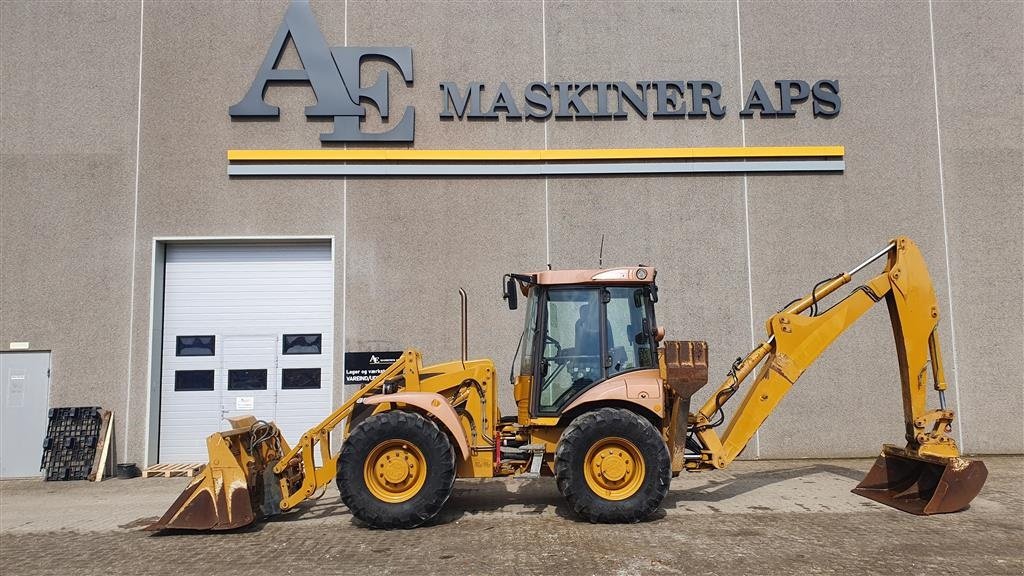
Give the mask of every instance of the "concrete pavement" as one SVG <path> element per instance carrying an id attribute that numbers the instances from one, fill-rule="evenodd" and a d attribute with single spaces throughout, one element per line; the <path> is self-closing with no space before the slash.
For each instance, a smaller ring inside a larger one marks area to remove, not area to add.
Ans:
<path id="1" fill-rule="evenodd" d="M 885 574 L 1024 574 L 1024 457 L 986 457 L 990 480 L 969 510 L 948 516 L 914 517 L 849 493 L 870 466 L 871 460 L 740 461 L 725 471 L 682 476 L 675 480 L 662 508 L 653 520 L 635 525 L 591 525 L 573 517 L 550 479 L 460 481 L 442 516 L 433 525 L 410 531 L 371 531 L 353 520 L 333 487 L 319 500 L 274 520 L 232 533 L 154 535 L 138 529 L 161 514 L 187 483 L 186 479 L 109 480 L 102 483 L 21 481 L 0 481 L 0 571 L 4 574 L 298 574 L 310 572 L 356 574 Z"/>

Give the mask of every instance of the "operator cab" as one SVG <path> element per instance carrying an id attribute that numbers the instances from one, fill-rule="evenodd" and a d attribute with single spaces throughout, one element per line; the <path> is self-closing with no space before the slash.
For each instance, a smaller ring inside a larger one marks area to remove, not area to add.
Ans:
<path id="1" fill-rule="evenodd" d="M 559 416 L 564 408 L 583 393 L 606 380 L 631 371 L 657 368 L 657 343 L 654 304 L 657 300 L 656 271 L 648 266 L 600 270 L 547 271 L 529 275 L 507 275 L 505 295 L 512 310 L 517 306 L 517 289 L 527 296 L 525 326 L 520 344 L 521 359 L 515 393 L 521 420 L 524 416 L 537 417 Z"/>

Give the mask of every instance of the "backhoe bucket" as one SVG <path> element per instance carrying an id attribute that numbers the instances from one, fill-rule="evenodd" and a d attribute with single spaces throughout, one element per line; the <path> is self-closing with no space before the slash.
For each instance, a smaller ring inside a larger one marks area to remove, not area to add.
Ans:
<path id="1" fill-rule="evenodd" d="M 257 422 L 253 417 L 232 419 L 233 430 L 212 434 L 207 440 L 209 462 L 157 522 L 145 528 L 150 531 L 169 530 L 227 530 L 246 526 L 256 521 L 260 513 L 267 513 L 267 505 L 276 506 L 275 496 L 280 499 L 280 489 L 274 490 L 276 481 L 264 482 L 264 475 L 274 479 L 271 469 L 277 460 L 269 461 L 262 458 L 266 450 L 251 451 L 250 445 L 253 437 L 253 427 Z M 277 436 L 277 429 L 271 424 L 260 423 Z"/>
<path id="2" fill-rule="evenodd" d="M 959 457 L 945 458 L 915 454 L 911 451 L 892 446 L 886 445 L 866 477 L 852 492 L 886 505 L 917 515 L 926 515 L 956 512 L 967 508 L 980 491 L 987 477 L 987 468 L 983 462 Z"/>

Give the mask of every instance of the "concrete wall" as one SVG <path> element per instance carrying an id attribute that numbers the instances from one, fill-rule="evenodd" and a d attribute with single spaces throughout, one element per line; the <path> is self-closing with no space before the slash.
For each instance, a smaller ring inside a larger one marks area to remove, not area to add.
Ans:
<path id="1" fill-rule="evenodd" d="M 1020 410 L 1024 407 L 1024 369 L 1020 360 L 1024 343 L 1024 274 L 1024 205 L 1024 121 L 1024 69 L 1021 28 L 1024 23 L 1024 6 L 1019 3 L 992 5 L 968 3 L 936 3 L 933 10 L 936 46 L 936 69 L 943 181 L 946 206 L 952 313 L 955 321 L 957 377 L 965 443 L 976 452 L 1024 452 L 1024 427 Z"/>
<path id="2" fill-rule="evenodd" d="M 136 2 L 109 3 L 25 3 L 0 2 L 0 339 L 5 350 L 11 341 L 28 341 L 34 350 L 51 350 L 51 406 L 101 405 L 113 408 L 120 418 L 127 394 L 132 262 L 140 5 Z"/>
<path id="3" fill-rule="evenodd" d="M 421 347 L 429 363 L 458 356 L 458 286 L 470 292 L 470 355 L 491 357 L 506 376 L 523 319 L 500 301 L 499 278 L 503 272 L 596 265 L 602 233 L 605 264 L 655 264 L 663 294 L 658 316 L 672 338 L 709 340 L 714 381 L 763 334 L 762 319 L 824 277 L 854 266 L 896 234 L 908 234 L 923 247 L 942 307 L 942 339 L 952 407 L 959 412 L 957 435 L 969 452 L 1023 452 L 1024 314 L 1021 297 L 1024 208 L 1021 4 L 1017 3 L 685 3 L 505 2 L 501 4 L 352 1 L 312 5 L 329 45 L 412 46 L 416 78 L 413 87 L 391 86 L 392 109 L 417 106 L 416 148 L 571 148 L 682 146 L 845 145 L 847 168 L 843 174 L 458 179 L 386 178 L 228 179 L 224 150 L 238 148 L 316 148 L 327 123 L 306 121 L 301 109 L 315 101 L 309 89 L 272 87 L 266 99 L 282 108 L 280 121 L 230 121 L 226 109 L 244 95 L 286 8 L 286 3 L 42 4 L 4 3 L 0 9 L 0 187 L 0 343 L 29 340 L 35 349 L 53 349 L 53 403 L 113 406 L 124 459 L 144 460 L 147 429 L 151 285 L 154 237 L 331 236 L 336 249 L 336 400 L 340 401 L 343 352 Z M 808 371 L 747 450 L 744 457 L 863 456 L 902 438 L 896 359 L 886 312 L 879 306 Z M 679 120 L 474 122 L 438 120 L 441 80 L 523 83 L 538 80 L 714 79 L 723 83 L 728 114 L 722 120 Z M 736 112 L 752 79 L 839 79 L 844 110 L 837 118 L 741 119 Z M 512 412 L 511 389 L 501 384 L 502 410 Z M 141 118 L 137 115 L 141 45 Z"/>

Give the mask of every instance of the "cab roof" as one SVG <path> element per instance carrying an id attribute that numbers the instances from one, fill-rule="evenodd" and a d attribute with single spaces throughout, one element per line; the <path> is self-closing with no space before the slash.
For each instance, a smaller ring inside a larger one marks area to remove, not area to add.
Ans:
<path id="1" fill-rule="evenodd" d="M 601 269 L 566 270 L 548 270 L 532 273 L 537 285 L 571 285 L 588 284 L 592 285 L 611 284 L 632 284 L 643 285 L 655 283 L 656 268 L 647 266 L 637 266 L 635 267 L 621 267 Z"/>

